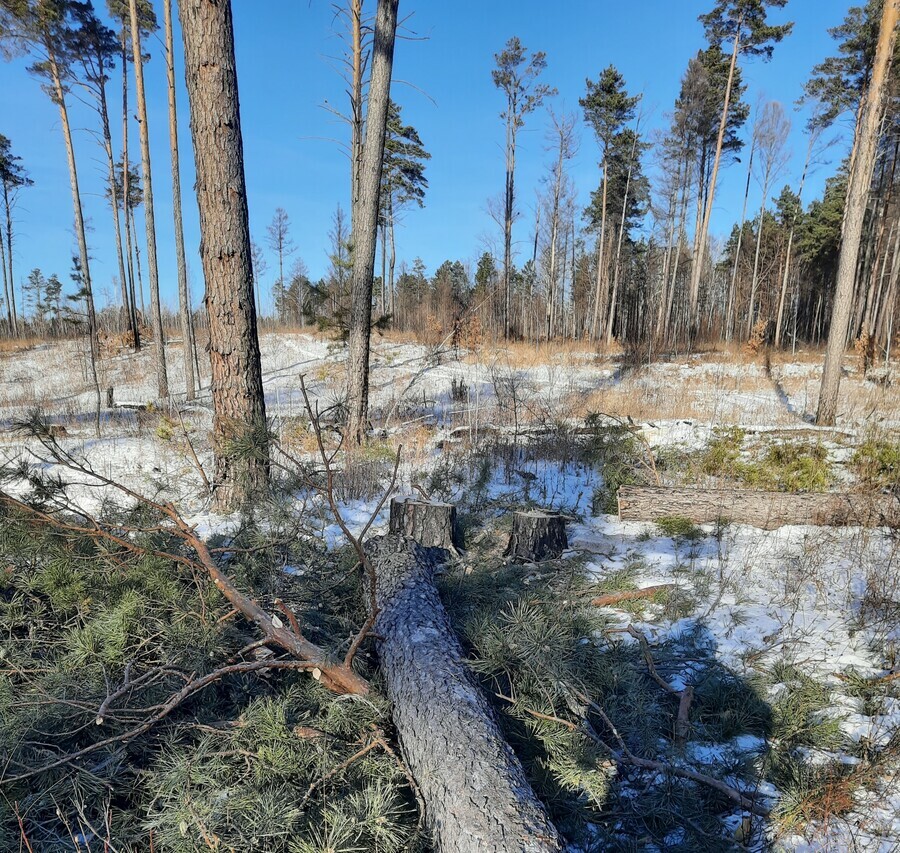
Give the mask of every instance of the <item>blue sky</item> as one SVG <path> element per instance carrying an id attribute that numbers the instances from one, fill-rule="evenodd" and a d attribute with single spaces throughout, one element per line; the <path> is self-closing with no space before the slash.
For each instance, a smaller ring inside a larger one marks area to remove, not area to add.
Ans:
<path id="1" fill-rule="evenodd" d="M 554 5 L 534 0 L 400 0 L 401 15 L 418 38 L 398 42 L 393 95 L 433 156 L 426 169 L 430 184 L 424 210 L 410 210 L 397 234 L 399 260 L 421 257 L 431 273 L 445 258 L 472 260 L 499 236 L 486 204 L 503 186 L 502 98 L 489 79 L 494 55 L 515 34 L 529 49 L 547 52 L 546 81 L 560 90 L 553 107 L 576 111 L 586 77 L 594 78 L 611 62 L 621 70 L 631 92 L 643 92 L 649 128 L 664 126 L 689 57 L 705 44 L 697 16 L 712 7 L 712 0 L 562 0 Z M 336 204 L 348 204 L 348 166 L 343 148 L 329 139 L 347 140 L 347 128 L 322 107 L 326 101 L 343 109 L 347 98 L 331 58 L 341 52 L 331 5 L 327 0 L 233 0 L 251 233 L 265 246 L 265 228 L 277 206 L 285 207 L 291 219 L 293 240 L 314 279 L 327 270 L 328 233 Z M 71 198 L 57 110 L 18 61 L 0 64 L 0 132 L 10 137 L 36 184 L 21 194 L 18 211 L 17 284 L 34 266 L 67 280 L 74 245 Z M 826 29 L 841 22 L 849 5 L 839 0 L 792 0 L 772 21 L 795 20 L 794 34 L 777 47 L 771 63 L 743 60 L 750 105 L 761 94 L 786 105 L 794 124 L 790 144 L 794 155 L 775 192 L 787 181 L 796 184 L 805 154 L 804 115 L 792 109 L 811 67 L 835 49 Z M 146 67 L 161 287 L 166 303 L 177 301 L 172 237 L 165 71 L 158 39 L 144 45 L 155 56 Z M 101 301 L 114 292 L 115 261 L 111 215 L 103 200 L 105 167 L 102 152 L 89 131 L 95 126 L 94 114 L 74 103 L 72 113 L 86 214 L 91 224 L 92 272 Z M 516 179 L 521 211 L 514 238 L 523 252 L 533 229 L 535 192 L 550 160 L 546 145 L 547 114 L 541 111 L 532 115 L 520 137 Z M 180 57 L 177 63 L 186 236 L 194 302 L 203 296 L 186 93 Z M 739 215 L 746 172 L 737 164 L 721 172 L 711 231 L 723 235 Z M 570 170 L 583 205 L 598 181 L 597 152 L 591 133 L 579 122 L 580 148 Z M 839 146 L 808 180 L 805 201 L 815 196 L 845 149 Z M 263 290 L 270 290 L 276 267 L 271 252 Z M 759 206 L 759 188 L 751 187 L 750 210 Z M 120 147 L 119 121 L 113 120 L 114 145 Z M 137 125 L 132 128 L 131 151 L 137 156 Z"/>

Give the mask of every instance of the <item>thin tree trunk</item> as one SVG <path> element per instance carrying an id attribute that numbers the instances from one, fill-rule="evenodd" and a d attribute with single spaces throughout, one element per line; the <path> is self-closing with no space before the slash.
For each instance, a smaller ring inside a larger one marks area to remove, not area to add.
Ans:
<path id="1" fill-rule="evenodd" d="M 377 222 L 393 59 L 399 0 L 378 0 L 373 49 L 373 58 L 365 126 L 365 141 L 362 161 L 358 218 L 354 226 L 354 242 L 351 295 L 348 365 L 348 435 L 351 441 L 358 444 L 364 440 L 368 416 L 369 366 L 373 282 L 377 235 Z"/>
<path id="2" fill-rule="evenodd" d="M 364 118 L 363 109 L 363 97 L 362 12 L 363 0 L 350 0 L 349 9 L 351 28 L 351 113 L 351 244 L 353 244 L 358 213 L 362 159 Z"/>
<path id="3" fill-rule="evenodd" d="M 128 291 L 128 282 L 125 263 L 119 211 L 119 200 L 118 183 L 115 172 L 115 165 L 106 94 L 106 82 L 101 70 L 97 88 L 99 98 L 98 102 L 101 124 L 103 147 L 106 155 L 109 187 L 114 226 L 114 231 L 116 247 L 116 255 L 119 272 L 121 295 L 123 310 L 126 315 L 126 321 L 134 334 L 134 329 L 131 325 L 132 316 Z"/>
<path id="4" fill-rule="evenodd" d="M 504 219 L 504 337 L 508 340 L 511 336 L 511 280 L 512 230 L 514 211 L 514 184 L 516 140 L 515 116 L 511 114 L 507 119 L 506 164 Z"/>
<path id="5" fill-rule="evenodd" d="M 180 12 L 196 171 L 196 191 L 200 217 L 202 262 L 206 286 L 213 409 L 213 436 L 217 501 L 223 507 L 235 507 L 263 491 L 268 483 L 269 459 L 261 365 L 253 291 L 252 262 L 230 0 L 181 0 Z M 235 439 L 251 438 L 252 452 L 236 453 L 230 446 Z"/>
<path id="6" fill-rule="evenodd" d="M 783 314 L 791 266 L 791 257 L 793 241 L 797 219 L 796 214 L 791 221 L 784 268 L 775 333 L 775 347 L 781 347 L 783 324 Z M 816 134 L 812 132 L 808 145 L 807 152 L 797 194 L 798 205 L 800 205 L 805 182 L 812 155 L 813 148 L 816 138 Z"/>
<path id="7" fill-rule="evenodd" d="M 135 274 L 132 257 L 132 220 L 130 201 L 130 167 L 128 142 L 129 138 L 128 83 L 127 29 L 123 20 L 121 37 L 122 87 L 122 152 L 123 174 L 122 182 L 123 212 L 125 231 L 130 300 L 130 324 L 132 329 L 134 352 L 139 351 L 141 346 L 140 333 L 140 324 L 138 320 L 135 286 Z M 143 295 L 141 291 L 142 303 L 143 309 Z"/>
<path id="8" fill-rule="evenodd" d="M 591 330 L 592 339 L 598 339 L 599 333 L 600 309 L 601 299 L 605 292 L 605 278 L 604 261 L 607 203 L 607 167 L 605 154 L 602 169 L 602 192 L 600 237 L 598 243 L 598 250 L 597 273 L 595 285 L 595 292 Z"/>
<path id="9" fill-rule="evenodd" d="M 754 322 L 755 306 L 758 283 L 759 261 L 766 205 L 769 176 L 768 170 L 764 178 L 762 189 L 762 202 L 760 210 L 751 281 L 751 287 L 746 330 L 746 338 L 750 338 Z"/>
<path id="10" fill-rule="evenodd" d="M 194 335 L 191 308 L 191 301 L 187 276 L 183 228 L 180 180 L 180 165 L 177 132 L 177 115 L 172 14 L 172 0 L 164 0 L 164 13 L 167 68 L 169 128 L 171 159 L 173 206 L 179 299 L 179 308 L 185 376 L 186 400 L 195 399 L 196 385 L 192 353 Z"/>
<path id="11" fill-rule="evenodd" d="M 14 333 L 8 273 L 6 262 L 6 251 L 4 243 L 4 233 L 0 229 L 0 269 L 2 273 L 4 289 L 4 295 L 7 318 L 7 334 L 11 337 Z"/>
<path id="12" fill-rule="evenodd" d="M 142 270 L 140 260 L 140 250 L 136 234 L 136 226 L 134 214 L 134 210 L 132 207 L 131 212 L 131 230 L 134 237 L 134 250 L 137 284 L 140 298 L 141 312 L 146 323 L 145 290 L 143 286 Z"/>
<path id="13" fill-rule="evenodd" d="M 725 337 L 726 341 L 730 341 L 733 333 L 733 317 L 735 310 L 737 292 L 736 291 L 737 275 L 741 252 L 744 226 L 746 219 L 746 214 L 752 171 L 752 167 L 756 144 L 756 135 L 754 134 L 751 143 L 742 209 L 739 225 L 738 239 L 730 284 L 728 294 L 728 301 L 726 309 L 726 318 Z"/>
<path id="14" fill-rule="evenodd" d="M 691 339 L 695 337 L 700 282 L 710 221 L 714 200 L 715 190 L 725 133 L 736 65 L 740 47 L 740 37 L 742 18 L 739 18 L 735 32 L 733 47 L 726 86 L 724 102 L 718 131 L 716 147 L 709 187 L 707 191 L 706 200 L 694 261 L 691 272 L 689 299 Z"/>
<path id="15" fill-rule="evenodd" d="M 606 343 L 608 347 L 612 340 L 619 283 L 621 252 L 626 223 L 627 204 L 638 138 L 636 131 L 628 166 L 617 245 L 614 263 L 613 288 L 610 301 L 606 334 Z"/>
<path id="16" fill-rule="evenodd" d="M 78 244 L 81 280 L 85 296 L 91 363 L 98 395 L 98 413 L 97 432 L 99 436 L 99 385 L 96 381 L 97 364 L 99 360 L 99 338 L 90 271 L 90 260 L 88 252 L 84 219 L 72 136 L 65 96 L 54 47 L 48 41 L 45 45 L 55 100 L 59 110 L 62 129 L 66 148 L 72 196 L 76 236 Z"/>
<path id="17" fill-rule="evenodd" d="M 884 94 L 894 48 L 897 22 L 900 15 L 900 0 L 885 0 L 872 74 L 855 136 L 856 153 L 849 175 L 843 234 L 838 266 L 837 281 L 832 317 L 827 344 L 816 420 L 819 425 L 833 425 L 836 415 L 842 361 L 851 314 L 855 277 L 870 181 L 878 142 L 878 133 L 884 101 Z"/>
<path id="18" fill-rule="evenodd" d="M 15 284 L 13 260 L 13 248 L 12 225 L 11 204 L 9 198 L 8 187 L 4 183 L 3 190 L 5 219 L 6 223 L 6 263 L 8 268 L 9 296 L 7 306 L 10 313 L 11 330 L 15 338 L 19 336 L 18 318 L 15 297 Z"/>
<path id="19" fill-rule="evenodd" d="M 157 379 L 157 393 L 160 400 L 167 400 L 169 396 L 165 349 L 165 335 L 162 320 L 158 274 L 155 221 L 149 139 L 149 131 L 143 73 L 143 58 L 141 52 L 141 38 L 137 6 L 137 0 L 129 0 L 131 40 L 135 75 L 143 183 L 144 211 L 147 248 L 147 266 L 150 290 L 151 314 L 154 336 L 156 340 L 155 355 Z"/>

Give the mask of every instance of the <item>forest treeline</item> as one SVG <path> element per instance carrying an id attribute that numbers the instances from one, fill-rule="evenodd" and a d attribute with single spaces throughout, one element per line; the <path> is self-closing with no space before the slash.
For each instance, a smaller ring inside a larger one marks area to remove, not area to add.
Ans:
<path id="1" fill-rule="evenodd" d="M 679 92 L 662 128 L 651 128 L 639 96 L 612 64 L 587 81 L 576 112 L 559 111 L 557 92 L 541 82 L 549 59 L 512 37 L 498 54 L 491 78 L 502 106 L 506 175 L 503 194 L 489 205 L 498 225 L 498 250 L 482 252 L 475 262 L 451 258 L 430 272 L 417 257 L 398 260 L 394 226 L 410 209 L 426 205 L 428 150 L 416 129 L 404 122 L 400 105 L 390 101 L 381 190 L 373 312 L 380 324 L 424 335 L 501 335 L 535 340 L 581 338 L 658 350 L 704 341 L 763 341 L 779 346 L 822 342 L 829 329 L 850 153 L 840 164 L 819 198 L 804 198 L 804 182 L 832 142 L 836 121 L 857 115 L 870 77 L 882 2 L 850 8 L 844 22 L 831 30 L 836 52 L 811 70 L 801 101 L 811 105 L 802 174 L 787 173 L 791 107 L 775 100 L 748 104 L 742 69 L 747 62 L 767 60 L 792 27 L 767 23 L 765 6 L 785 7 L 785 2 L 763 3 L 737 27 L 716 11 L 702 18 L 707 41 L 687 61 Z M 4 43 L 15 52 L 27 49 L 35 60 L 30 69 L 62 112 L 69 97 L 89 95 L 97 113 L 97 138 L 106 155 L 109 226 L 116 236 L 118 304 L 106 306 L 98 323 L 139 336 L 139 321 L 152 315 L 156 253 L 137 232 L 135 211 L 152 218 L 133 138 L 129 146 L 129 71 L 134 64 L 129 3 L 111 0 L 104 16 L 88 2 L 44 2 L 46 32 L 23 32 L 20 24 L 4 23 Z M 893 83 L 881 127 L 847 343 L 858 340 L 888 359 L 896 326 L 900 230 L 897 203 L 898 103 Z M 288 215 L 280 207 L 253 247 L 258 309 L 285 323 L 346 327 L 352 250 L 350 218 L 338 207 L 330 233 L 328 273 L 312 282 L 302 260 L 296 259 Z M 5 334 L 51 334 L 65 331 L 91 314 L 89 260 L 74 258 L 68 297 L 62 297 L 59 274 L 16 269 L 16 200 L 32 184 L 27 164 L 6 136 L 0 138 Z M 360 146 L 372 31 L 361 4 L 350 1 L 336 19 L 346 24 L 345 57 L 351 95 L 346 114 L 355 146 Z M 547 128 L 548 165 L 531 221 L 525 221 L 515 180 L 516 134 L 524 126 Z M 709 235 L 709 214 L 720 169 L 740 170 L 745 188 L 743 209 L 723 244 Z M 600 169 L 586 209 L 568 169 L 580 145 L 594 148 Z M 136 8 L 144 40 L 160 26 L 153 7 L 144 0 Z M 755 211 L 746 209 L 752 186 L 759 190 L 763 201 Z M 74 144 L 65 130 L 71 173 L 77 174 Z M 173 68 L 172 53 L 163 51 L 165 68 Z M 24 4 L 8 2 L 7 17 Z M 580 140 L 579 125 L 587 127 L 589 139 Z M 174 75 L 169 96 L 174 115 Z M 112 126 L 121 131 L 114 147 Z"/>
<path id="2" fill-rule="evenodd" d="M 840 351 L 852 342 L 871 359 L 889 360 L 897 330 L 900 229 L 896 169 L 900 139 L 897 81 L 888 75 L 896 28 L 882 0 L 850 8 L 843 23 L 831 30 L 836 52 L 811 69 L 799 103 L 807 105 L 805 164 L 798 175 L 788 171 L 792 109 L 777 100 L 748 103 L 744 75 L 748 63 L 766 61 L 791 38 L 792 22 L 771 23 L 770 12 L 789 14 L 788 0 L 719 0 L 701 19 L 705 40 L 687 60 L 677 97 L 661 127 L 652 127 L 641 97 L 612 64 L 587 81 L 573 113 L 559 109 L 560 93 L 545 82 L 548 57 L 512 36 L 498 53 L 485 85 L 495 86 L 505 153 L 503 191 L 487 205 L 497 225 L 496 249 L 476 252 L 477 260 L 449 259 L 430 272 L 418 257 L 399 259 L 395 231 L 402 218 L 427 205 L 429 152 L 417 129 L 406 122 L 384 74 L 376 40 L 390 32 L 387 66 L 393 62 L 394 29 L 361 0 L 335 3 L 335 26 L 342 39 L 341 70 L 348 98 L 344 109 L 327 105 L 349 127 L 349 215 L 338 205 L 329 236 L 327 274 L 314 282 L 296 252 L 289 215 L 279 206 L 264 234 L 251 236 L 247 271 L 258 317 L 270 312 L 275 323 L 331 329 L 348 340 L 350 397 L 362 399 L 357 428 L 366 404 L 368 356 L 370 330 L 387 327 L 461 344 L 499 338 L 539 341 L 582 339 L 646 354 L 724 341 L 779 347 L 821 343 L 830 335 Z M 211 317 L 191 304 L 183 237 L 172 2 L 162 0 L 162 24 L 150 0 L 109 0 L 102 13 L 88 0 L 1 0 L 0 39 L 7 57 L 28 56 L 31 73 L 58 110 L 70 178 L 76 248 L 68 276 L 18 270 L 16 202 L 32 187 L 27 160 L 1 135 L 3 333 L 14 336 L 87 331 L 95 364 L 103 335 L 138 350 L 142 337 L 162 341 L 175 324 L 161 304 L 153 191 L 167 171 L 173 200 L 179 310 L 187 398 L 194 397 L 198 368 L 193 328 Z M 101 149 L 109 222 L 116 253 L 115 301 L 97 310 L 80 180 L 81 162 L 97 154 L 75 143 L 67 109 L 75 97 L 95 109 L 94 137 Z M 170 161 L 151 168 L 144 71 L 150 37 L 158 31 L 167 81 Z M 545 128 L 549 157 L 531 222 L 527 221 L 516 176 L 519 131 Z M 724 242 L 709 233 L 719 176 L 726 168 L 742 172 L 743 206 Z M 587 208 L 569 170 L 580 144 L 591 145 L 599 167 Z M 804 197 L 806 177 L 827 158 L 839 164 L 818 199 Z M 158 397 L 169 397 L 165 349 L 154 345 Z M 854 121 L 853 143 L 842 160 L 834 138 L 839 120 Z M 853 217 L 846 202 L 853 167 L 859 172 Z M 758 208 L 747 208 L 754 183 L 761 190 Z M 890 37 L 879 64 L 879 32 Z M 843 240 L 847 220 L 853 219 L 853 238 Z M 845 250 L 842 290 L 838 263 Z"/>

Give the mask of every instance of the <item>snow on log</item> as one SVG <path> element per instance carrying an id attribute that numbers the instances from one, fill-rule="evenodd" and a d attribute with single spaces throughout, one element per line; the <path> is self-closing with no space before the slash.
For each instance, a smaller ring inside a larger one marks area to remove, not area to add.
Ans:
<path id="1" fill-rule="evenodd" d="M 621 486 L 618 491 L 619 516 L 623 520 L 642 520 L 651 521 L 668 516 L 684 517 L 695 523 L 710 523 L 723 520 L 769 529 L 790 525 L 900 527 L 900 496 L 888 494 L 821 493 L 789 493 L 734 489 L 673 488 L 651 486 Z"/>
<path id="2" fill-rule="evenodd" d="M 419 500 L 415 498 L 401 496 L 392 498 L 390 506 L 389 527 L 390 533 L 412 538 L 424 546 L 443 548 L 455 553 L 463 547 L 463 538 L 457 519 L 456 508 L 453 504 Z"/>
<path id="3" fill-rule="evenodd" d="M 434 573 L 447 556 L 441 549 L 424 547 L 410 538 L 392 535 L 371 539 L 365 546 L 376 572 L 378 613 L 374 626 L 383 676 L 402 750 L 425 804 L 425 819 L 439 853 L 545 853 L 562 850 L 562 843 L 542 804 L 534 795 L 519 761 L 503 737 L 494 712 L 465 663 L 464 655 L 434 584 Z"/>
<path id="4" fill-rule="evenodd" d="M 539 562 L 544 560 L 558 558 L 568 546 L 568 541 L 565 528 L 566 520 L 564 516 L 558 514 L 539 511 L 516 511 L 513 517 L 513 528 L 505 554 L 515 562 Z"/>

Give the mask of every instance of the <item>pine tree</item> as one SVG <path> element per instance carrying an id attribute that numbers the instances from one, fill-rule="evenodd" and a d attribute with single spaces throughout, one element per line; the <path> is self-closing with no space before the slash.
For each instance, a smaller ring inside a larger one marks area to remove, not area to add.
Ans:
<path id="1" fill-rule="evenodd" d="M 372 297 L 375 259 L 378 231 L 379 197 L 381 186 L 395 44 L 399 0 L 378 0 L 373 45 L 373 58 L 366 113 L 365 140 L 359 172 L 359 201 L 354 211 L 352 227 L 353 257 L 350 285 L 351 295 L 348 343 L 348 402 L 347 434 L 350 442 L 362 444 L 367 430 L 368 417 L 370 338 L 372 323 Z"/>
<path id="2" fill-rule="evenodd" d="M 393 285 L 396 256 L 394 230 L 399 215 L 408 205 L 423 207 L 428 181 L 425 175 L 425 161 L 431 159 L 415 127 L 403 123 L 400 106 L 392 100 L 389 105 L 381 186 L 379 222 L 382 238 L 381 314 L 388 313 L 388 294 L 390 298 L 390 313 L 393 313 Z M 388 243 L 390 247 L 390 261 L 386 261 Z"/>
<path id="3" fill-rule="evenodd" d="M 841 248 L 838 265 L 837 281 L 822 378 L 816 421 L 821 425 L 832 425 L 836 418 L 842 359 L 847 342 L 859 250 L 879 135 L 879 127 L 882 119 L 891 64 L 895 52 L 897 23 L 900 16 L 900 0 L 885 0 L 872 70 L 858 116 L 851 160 Z"/>
<path id="4" fill-rule="evenodd" d="M 547 67 L 545 52 L 534 52 L 529 59 L 525 47 L 517 37 L 511 37 L 501 52 L 495 55 L 497 67 L 491 72 L 493 83 L 505 96 L 506 106 L 500 116 L 504 121 L 506 130 L 505 153 L 505 184 L 503 210 L 504 240 L 503 277 L 503 319 L 504 337 L 510 338 L 512 330 L 511 302 L 512 282 L 512 235 L 515 216 L 515 175 L 517 138 L 519 130 L 524 126 L 526 117 L 540 107 L 546 98 L 554 96 L 557 90 L 536 80 Z"/>
<path id="5" fill-rule="evenodd" d="M 700 16 L 710 46 L 719 47 L 724 43 L 731 43 L 731 55 L 721 111 L 715 151 L 707 194 L 692 267 L 689 295 L 691 337 L 696 334 L 699 319 L 698 310 L 699 289 L 720 161 L 722 156 L 738 57 L 742 55 L 770 59 L 775 45 L 791 32 L 793 24 L 772 25 L 766 20 L 770 8 L 782 9 L 788 0 L 718 0 L 711 12 Z"/>
<path id="6" fill-rule="evenodd" d="M 593 338 L 597 338 L 606 323 L 608 283 L 608 253 L 606 248 L 608 241 L 608 215 L 610 210 L 618 211 L 622 207 L 624 192 L 621 180 L 624 176 L 620 167 L 617 171 L 619 195 L 610 197 L 611 161 L 616 160 L 619 166 L 630 161 L 631 138 L 626 139 L 626 127 L 635 117 L 639 96 L 630 96 L 627 92 L 624 78 L 614 65 L 609 65 L 601 74 L 596 82 L 586 81 L 587 93 L 578 101 L 584 112 L 585 120 L 593 129 L 600 151 L 601 187 L 591 193 L 591 204 L 586 212 L 590 229 L 599 230 L 597 256 L 597 273 L 591 329 Z"/>

